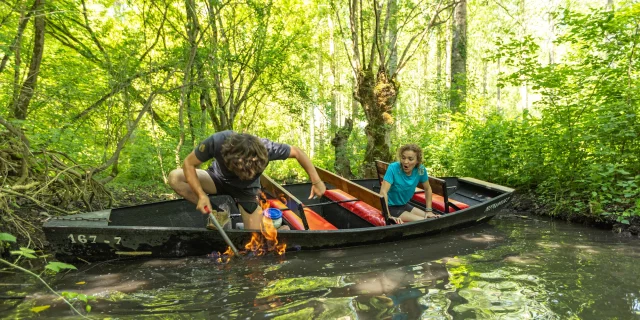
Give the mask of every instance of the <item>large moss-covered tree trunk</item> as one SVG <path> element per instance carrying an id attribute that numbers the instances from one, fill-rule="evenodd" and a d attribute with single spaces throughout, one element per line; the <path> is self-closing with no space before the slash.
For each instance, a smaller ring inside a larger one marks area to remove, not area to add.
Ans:
<path id="1" fill-rule="evenodd" d="M 398 88 L 396 84 L 388 75 L 385 69 L 381 65 L 376 75 L 370 70 L 364 70 L 358 74 L 355 97 L 361 104 L 365 113 L 368 123 L 365 129 L 367 137 L 367 149 L 364 160 L 364 172 L 366 177 L 375 177 L 376 173 L 374 160 L 391 161 L 392 157 L 390 150 L 389 131 L 390 127 L 393 123 L 391 112 L 397 96 Z"/>
<path id="2" fill-rule="evenodd" d="M 412 57 L 416 51 L 433 27 L 442 23 L 439 14 L 452 6 L 456 2 L 440 1 L 420 8 L 424 14 L 415 14 L 415 8 L 398 7 L 396 0 L 366 2 L 351 0 L 349 4 L 349 19 L 348 23 L 351 43 L 350 61 L 356 78 L 356 87 L 354 91 L 354 99 L 360 103 L 366 116 L 368 124 L 365 129 L 368 140 L 364 161 L 364 173 L 366 177 L 376 177 L 375 160 L 391 161 L 392 157 L 390 150 L 389 131 L 393 123 L 392 112 L 398 93 L 399 87 L 396 82 L 398 73 Z M 410 39 L 401 49 L 397 42 L 400 30 L 397 26 L 398 19 L 405 19 L 403 24 L 407 24 L 416 17 L 430 17 L 424 24 L 414 20 L 420 27 L 412 30 Z"/>

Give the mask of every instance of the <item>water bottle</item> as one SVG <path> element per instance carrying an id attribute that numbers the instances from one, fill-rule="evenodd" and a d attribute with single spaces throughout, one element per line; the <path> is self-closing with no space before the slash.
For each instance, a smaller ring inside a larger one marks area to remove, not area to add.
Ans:
<path id="1" fill-rule="evenodd" d="M 282 224 L 282 211 L 276 208 L 268 208 L 263 211 L 263 216 L 264 216 L 271 219 L 275 228 L 279 228 Z"/>

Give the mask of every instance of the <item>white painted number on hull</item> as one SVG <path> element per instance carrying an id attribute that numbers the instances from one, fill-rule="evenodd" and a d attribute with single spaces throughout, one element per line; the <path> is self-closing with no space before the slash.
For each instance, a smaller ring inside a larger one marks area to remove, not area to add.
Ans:
<path id="1" fill-rule="evenodd" d="M 81 243 L 83 244 L 88 243 L 95 244 L 97 239 L 97 235 L 88 235 L 90 236 L 80 234 L 76 236 L 73 235 L 75 234 L 69 234 L 67 238 L 69 238 L 73 244 L 77 243 Z M 102 241 L 103 243 L 107 244 L 111 243 L 111 241 L 115 242 L 116 246 L 120 244 L 122 238 L 120 237 L 113 237 L 113 240 L 108 240 L 106 239 Z"/>

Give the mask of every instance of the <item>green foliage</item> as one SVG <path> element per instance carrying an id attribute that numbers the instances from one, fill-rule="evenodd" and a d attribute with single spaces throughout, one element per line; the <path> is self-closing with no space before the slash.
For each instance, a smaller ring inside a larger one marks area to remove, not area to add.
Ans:
<path id="1" fill-rule="evenodd" d="M 0 243 L 1 241 L 12 242 L 16 242 L 16 237 L 10 234 L 6 233 L 0 233 Z"/>
<path id="2" fill-rule="evenodd" d="M 86 312 L 88 313 L 90 312 L 92 308 L 90 304 L 89 305 L 89 301 L 93 300 L 97 300 L 95 296 L 83 294 L 75 292 L 61 292 L 62 296 L 68 300 L 71 301 L 77 300 L 82 302 L 84 303 Z"/>
<path id="3" fill-rule="evenodd" d="M 463 120 L 465 130 L 461 132 L 460 159 L 465 162 L 460 171 L 480 176 L 485 175 L 493 176 L 490 180 L 535 187 L 547 202 L 555 206 L 554 212 L 573 214 L 587 213 L 605 216 L 613 215 L 617 221 L 627 224 L 632 217 L 640 215 L 636 201 L 640 174 L 640 144 L 637 138 L 640 133 L 640 122 L 637 116 L 640 110 L 638 69 L 633 67 L 640 62 L 637 52 L 639 39 L 638 30 L 640 5 L 632 5 L 617 11 L 595 11 L 589 14 L 581 14 L 566 10 L 559 12 L 560 28 L 564 31 L 555 44 L 569 46 L 572 50 L 565 62 L 542 66 L 537 59 L 539 48 L 531 37 L 498 43 L 500 57 L 517 70 L 502 77 L 502 85 L 529 83 L 543 98 L 536 104 L 540 114 L 535 116 L 525 110 L 519 119 L 509 120 L 497 115 L 479 123 Z M 488 153 L 484 159 L 472 150 L 483 150 Z"/>
<path id="4" fill-rule="evenodd" d="M 64 269 L 77 270 L 77 268 L 75 266 L 68 264 L 60 262 L 49 262 L 46 266 L 45 268 L 57 273 Z"/>
<path id="5" fill-rule="evenodd" d="M 20 250 L 16 250 L 9 252 L 13 255 L 19 255 L 27 258 L 34 259 L 38 257 L 35 255 L 35 251 L 29 248 L 24 247 L 20 247 Z"/>

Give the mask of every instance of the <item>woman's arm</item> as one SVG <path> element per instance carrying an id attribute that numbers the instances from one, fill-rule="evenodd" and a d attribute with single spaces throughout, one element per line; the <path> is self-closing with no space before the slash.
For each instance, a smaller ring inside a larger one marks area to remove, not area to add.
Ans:
<path id="1" fill-rule="evenodd" d="M 425 194 L 425 199 L 426 203 L 425 204 L 427 209 L 432 209 L 432 189 L 428 181 L 427 181 L 423 183 L 423 187 Z"/>
<path id="2" fill-rule="evenodd" d="M 423 187 L 425 194 L 426 217 L 432 216 L 435 216 L 432 211 L 433 211 L 432 206 L 432 189 L 430 185 L 428 179 L 427 181 L 423 183 Z"/>
<path id="3" fill-rule="evenodd" d="M 380 194 L 384 197 L 385 203 L 387 207 L 387 212 L 390 212 L 388 206 L 388 192 L 390 189 L 391 185 L 388 181 L 384 180 L 383 180 L 381 185 Z M 401 224 L 404 222 L 399 218 L 395 218 L 397 217 L 390 216 L 390 218 L 394 220 L 397 224 Z"/>

